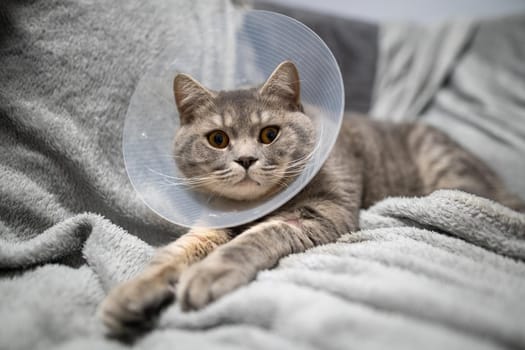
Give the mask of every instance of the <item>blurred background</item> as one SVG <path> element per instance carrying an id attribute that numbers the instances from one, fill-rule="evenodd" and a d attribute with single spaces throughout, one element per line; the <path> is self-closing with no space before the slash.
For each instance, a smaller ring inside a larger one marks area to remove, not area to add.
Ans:
<path id="1" fill-rule="evenodd" d="M 525 1 L 521 0 L 444 0 L 440 1 L 432 0 L 369 0 L 365 1 L 359 0 L 326 0 L 322 1 L 312 0 L 296 0 L 262 1 L 258 3 L 271 3 L 302 8 L 345 17 L 356 17 L 372 21 L 397 21 L 406 20 L 423 23 L 434 22 L 439 22 L 444 20 L 466 18 L 484 18 L 500 16 L 525 11 Z"/>

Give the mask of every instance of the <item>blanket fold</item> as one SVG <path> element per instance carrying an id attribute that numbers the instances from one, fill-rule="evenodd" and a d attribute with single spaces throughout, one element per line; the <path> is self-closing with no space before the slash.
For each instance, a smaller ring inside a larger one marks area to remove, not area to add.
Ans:
<path id="1" fill-rule="evenodd" d="M 511 210 L 497 203 L 476 197 L 460 191 L 441 190 L 435 192 L 428 198 L 432 200 L 409 198 L 397 198 L 387 199 L 374 206 L 370 211 L 381 215 L 410 221 L 429 229 L 437 229 L 442 232 L 452 235 L 500 254 L 525 261 L 525 215 Z"/>

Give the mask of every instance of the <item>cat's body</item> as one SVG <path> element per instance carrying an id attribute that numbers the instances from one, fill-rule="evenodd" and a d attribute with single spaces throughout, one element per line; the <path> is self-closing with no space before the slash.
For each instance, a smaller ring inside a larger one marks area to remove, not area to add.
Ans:
<path id="1" fill-rule="evenodd" d="M 284 256 L 335 241 L 343 234 L 357 230 L 359 209 L 365 208 L 388 196 L 421 196 L 438 189 L 459 189 L 498 201 L 517 210 L 525 210 L 523 202 L 507 192 L 499 179 L 486 165 L 438 130 L 421 124 L 397 124 L 375 121 L 360 117 L 347 117 L 329 158 L 315 177 L 301 192 L 281 208 L 249 225 L 228 229 L 195 229 L 157 252 L 151 263 L 139 276 L 115 288 L 102 305 L 103 318 L 112 334 L 129 335 L 138 330 L 150 328 L 161 309 L 176 298 L 183 309 L 198 309 L 236 288 L 251 281 L 258 271 L 272 267 Z M 201 190 L 222 194 L 226 197 L 244 200 L 265 195 L 294 178 L 286 174 L 297 174 L 297 159 L 307 160 L 312 148 L 312 127 L 304 116 L 299 102 L 297 70 L 290 62 L 279 67 L 261 89 L 227 96 L 237 96 L 220 102 L 220 94 L 210 92 L 186 77 L 175 83 L 175 93 L 184 129 L 176 138 L 175 155 L 180 157 L 177 165 L 190 177 L 217 172 L 213 183 L 205 182 Z M 212 116 L 214 125 L 205 126 L 197 121 L 199 113 Z M 192 157 L 184 156 L 185 152 L 193 152 Z"/>
<path id="2" fill-rule="evenodd" d="M 509 193 L 499 178 L 486 164 L 438 129 L 421 123 L 397 123 L 373 120 L 362 116 L 347 116 L 344 122 L 335 148 L 321 173 L 335 174 L 339 173 L 330 163 L 345 164 L 346 171 L 356 177 L 362 174 L 362 193 L 360 207 L 364 209 L 386 197 L 397 196 L 423 196 L 439 189 L 457 189 L 497 201 L 507 206 L 520 211 L 525 209 L 523 202 L 515 196 Z M 353 160 L 362 164 L 350 164 Z"/>

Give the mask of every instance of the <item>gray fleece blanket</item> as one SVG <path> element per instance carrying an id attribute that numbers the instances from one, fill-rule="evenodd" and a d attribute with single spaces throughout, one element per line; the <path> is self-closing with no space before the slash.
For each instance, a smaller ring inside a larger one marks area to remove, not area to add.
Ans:
<path id="1" fill-rule="evenodd" d="M 440 191 L 422 199 L 393 198 L 383 201 L 361 215 L 361 230 L 344 236 L 337 242 L 283 259 L 275 269 L 261 272 L 253 283 L 234 292 L 199 312 L 183 313 L 174 305 L 162 317 L 158 328 L 134 344 L 136 348 L 163 349 L 168 346 L 204 349 L 344 349 L 352 348 L 381 349 L 425 348 L 430 349 L 496 349 L 525 347 L 525 303 L 525 265 L 518 261 L 525 259 L 525 217 L 498 204 L 457 191 Z M 153 251 L 152 247 L 100 216 L 86 214 L 73 217 L 43 232 L 40 237 L 20 244 L 3 244 L 0 264 L 4 267 L 40 258 L 41 252 L 34 249 L 45 236 L 48 243 L 47 249 L 52 250 L 58 239 L 72 250 L 81 249 L 85 263 L 76 267 L 49 263 L 0 282 L 2 300 L 0 307 L 0 349 L 120 349 L 128 346 L 106 338 L 96 314 L 97 305 L 111 286 L 130 277 L 144 266 Z M 84 235 L 73 229 L 80 226 L 85 227 Z"/>
<path id="2" fill-rule="evenodd" d="M 163 349 L 169 347 L 208 349 L 363 349 L 408 348 L 496 349 L 525 347 L 525 236 L 525 217 L 493 202 L 459 192 L 445 190 L 420 199 L 390 198 L 361 213 L 361 231 L 350 233 L 334 243 L 283 259 L 275 269 L 261 272 L 255 281 L 196 313 L 182 313 L 175 304 L 163 314 L 158 328 L 135 343 L 125 344 L 106 338 L 96 314 L 97 306 L 111 286 L 136 274 L 150 258 L 155 246 L 176 238 L 183 231 L 157 218 L 140 202 L 126 178 L 121 153 L 120 139 L 126 107 L 139 77 L 168 43 L 180 40 L 201 40 L 199 33 L 212 32 L 213 20 L 229 20 L 234 9 L 227 1 L 116 1 L 110 2 L 53 0 L 25 3 L 14 9 L 9 18 L 0 16 L 0 227 L 0 349 L 115 349 L 126 348 Z"/>

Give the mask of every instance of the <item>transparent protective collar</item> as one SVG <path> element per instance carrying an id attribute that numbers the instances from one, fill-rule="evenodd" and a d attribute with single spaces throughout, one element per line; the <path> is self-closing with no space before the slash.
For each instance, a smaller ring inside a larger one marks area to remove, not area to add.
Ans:
<path id="1" fill-rule="evenodd" d="M 124 161 L 130 181 L 146 205 L 162 217 L 178 225 L 189 227 L 205 227 L 216 228 L 237 226 L 257 219 L 279 208 L 304 188 L 321 168 L 335 143 L 341 125 L 344 108 L 344 90 L 341 74 L 336 61 L 326 44 L 311 30 L 300 22 L 286 16 L 266 11 L 243 11 L 235 14 L 233 21 L 217 21 L 212 30 L 198 34 L 203 39 L 198 42 L 186 39 L 182 33 L 173 45 L 166 48 L 139 82 L 129 104 L 124 127 L 123 142 Z M 179 119 L 173 95 L 173 79 L 177 73 L 190 74 L 208 88 L 215 90 L 226 90 L 262 84 L 280 62 L 285 60 L 292 60 L 298 68 L 301 81 L 301 98 L 306 114 L 313 119 L 317 132 L 317 139 L 314 153 L 302 173 L 286 188 L 264 201 L 246 202 L 233 201 L 199 193 L 173 180 L 184 176 L 177 169 L 172 153 L 174 134 L 178 127 Z"/>

